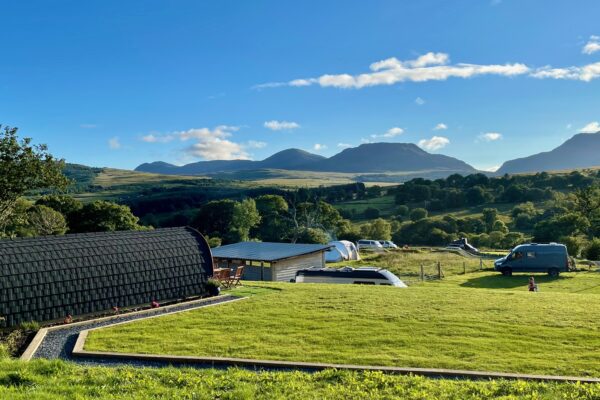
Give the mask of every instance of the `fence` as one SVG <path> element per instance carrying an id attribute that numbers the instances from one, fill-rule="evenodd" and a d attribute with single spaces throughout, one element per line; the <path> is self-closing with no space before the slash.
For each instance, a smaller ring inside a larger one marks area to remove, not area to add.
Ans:
<path id="1" fill-rule="evenodd" d="M 413 269 L 404 271 L 400 270 L 395 272 L 405 283 L 414 283 L 422 281 L 437 280 L 443 279 L 447 276 L 454 275 L 463 275 L 469 273 L 493 269 L 493 260 L 481 258 L 476 258 L 466 261 L 462 261 L 461 263 L 451 262 L 446 263 L 439 261 L 432 263 L 420 263 L 416 271 Z"/>

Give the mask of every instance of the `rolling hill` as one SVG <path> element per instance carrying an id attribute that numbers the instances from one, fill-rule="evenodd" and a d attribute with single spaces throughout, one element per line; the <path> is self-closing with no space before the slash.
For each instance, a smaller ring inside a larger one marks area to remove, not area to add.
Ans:
<path id="1" fill-rule="evenodd" d="M 553 150 L 532 155 L 527 157 L 506 161 L 497 172 L 497 174 L 503 174 L 563 170 L 586 168 L 600 166 L 600 132 L 595 134 L 581 133 L 574 136 Z"/>
<path id="2" fill-rule="evenodd" d="M 228 160 L 202 161 L 181 166 L 177 166 L 160 161 L 142 164 L 135 169 L 137 171 L 176 175 L 196 175 L 271 169 L 298 171 L 336 172 L 351 173 L 413 172 L 424 171 L 446 171 L 450 174 L 455 172 L 464 173 L 472 173 L 477 172 L 473 167 L 462 161 L 448 156 L 428 153 L 414 144 L 404 143 L 369 143 L 345 150 L 329 158 L 314 154 L 298 149 L 289 149 L 276 153 L 261 161 L 239 160 Z"/>

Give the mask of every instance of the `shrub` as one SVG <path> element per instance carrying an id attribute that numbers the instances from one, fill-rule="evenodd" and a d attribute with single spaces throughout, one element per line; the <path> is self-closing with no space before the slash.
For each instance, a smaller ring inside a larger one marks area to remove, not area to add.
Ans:
<path id="1" fill-rule="evenodd" d="M 222 242 L 221 238 L 217 237 L 207 237 L 207 241 L 209 246 L 212 248 L 221 246 Z"/>
<path id="2" fill-rule="evenodd" d="M 1 343 L 0 344 L 0 360 L 5 359 L 10 357 L 10 354 L 6 345 Z"/>
<path id="3" fill-rule="evenodd" d="M 36 321 L 27 321 L 29 322 L 25 322 L 21 323 L 20 328 L 24 330 L 25 331 L 38 331 L 40 328 L 40 324 Z"/>
<path id="4" fill-rule="evenodd" d="M 588 245 L 585 250 L 584 254 L 587 259 L 589 260 L 600 261 L 600 239 L 598 238 L 594 238 Z"/>
<path id="5" fill-rule="evenodd" d="M 401 216 L 407 216 L 409 212 L 409 208 L 405 205 L 401 205 L 397 207 L 397 214 Z"/>
<path id="6" fill-rule="evenodd" d="M 365 209 L 363 214 L 366 219 L 374 219 L 379 218 L 380 214 L 380 210 L 376 208 L 370 207 Z"/>
<path id="7" fill-rule="evenodd" d="M 585 246 L 586 242 L 583 237 L 575 236 L 566 236 L 560 238 L 560 242 L 566 245 L 569 255 L 573 257 L 580 257 L 581 253 Z"/>
<path id="8" fill-rule="evenodd" d="M 493 231 L 489 233 L 489 246 L 492 248 L 498 248 L 502 247 L 502 243 L 504 240 L 504 233 L 499 231 Z"/>
<path id="9" fill-rule="evenodd" d="M 510 231 L 509 230 L 506 226 L 504 222 L 499 220 L 495 220 L 497 221 L 494 221 L 492 227 L 492 231 L 498 231 L 503 233 L 506 234 Z"/>
<path id="10" fill-rule="evenodd" d="M 411 209 L 409 216 L 412 221 L 418 221 L 427 218 L 428 214 L 427 210 L 423 208 L 416 208 L 412 210 Z"/>

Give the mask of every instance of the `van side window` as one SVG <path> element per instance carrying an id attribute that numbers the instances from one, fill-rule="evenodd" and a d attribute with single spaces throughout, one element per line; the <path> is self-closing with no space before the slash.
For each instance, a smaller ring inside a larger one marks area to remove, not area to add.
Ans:
<path id="1" fill-rule="evenodd" d="M 536 253 L 534 252 L 527 252 L 527 258 L 536 258 Z"/>
<path id="2" fill-rule="evenodd" d="M 514 253 L 512 258 L 516 260 L 523 258 L 523 252 L 519 251 L 518 251 Z"/>

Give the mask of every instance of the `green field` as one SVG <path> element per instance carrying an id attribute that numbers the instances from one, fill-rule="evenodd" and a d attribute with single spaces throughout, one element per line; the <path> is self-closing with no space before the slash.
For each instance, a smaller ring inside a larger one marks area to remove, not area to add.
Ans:
<path id="1" fill-rule="evenodd" d="M 257 372 L 238 369 L 218 370 L 196 370 L 184 368 L 118 368 L 84 367 L 65 362 L 37 360 L 32 362 L 0 361 L 0 398 L 10 400 L 133 399 L 138 400 L 161 399 L 211 400 L 216 399 L 246 400 L 261 399 L 341 399 L 406 399 L 410 400 L 445 399 L 463 400 L 500 398 L 505 399 L 597 399 L 600 394 L 600 385 L 544 383 L 519 381 L 487 381 L 437 380 L 418 377 L 390 375 L 374 372 L 359 373 L 330 370 L 316 373 L 294 372 Z"/>
<path id="2" fill-rule="evenodd" d="M 350 266 L 354 267 L 367 266 L 374 266 L 387 269 L 403 279 L 411 282 L 420 279 L 421 265 L 425 275 L 430 277 L 438 274 L 437 264 L 440 264 L 442 275 L 447 276 L 462 274 L 465 272 L 472 272 L 481 270 L 480 266 L 484 269 L 488 269 L 493 268 L 493 260 L 483 260 L 481 264 L 479 258 L 473 257 L 465 257 L 455 253 L 441 250 L 437 251 L 433 251 L 428 248 L 416 248 L 407 250 L 387 250 L 381 253 L 361 251 L 361 261 L 346 261 L 330 264 L 327 266 L 337 267 Z"/>
<path id="3" fill-rule="evenodd" d="M 592 280 L 600 282 L 592 273 L 566 274 L 554 283 L 540 282 L 541 292 L 531 293 L 526 291 L 527 275 L 515 276 L 508 284 L 502 275 L 489 273 L 464 274 L 446 282 L 417 284 L 406 289 L 344 285 L 260 284 L 269 289 L 240 302 L 98 330 L 91 333 L 86 344 L 88 350 L 203 356 L 216 356 L 279 360 L 441 368 L 590 376 L 600 377 L 600 293 L 577 293 Z M 499 289 L 482 288 L 490 285 Z"/>

